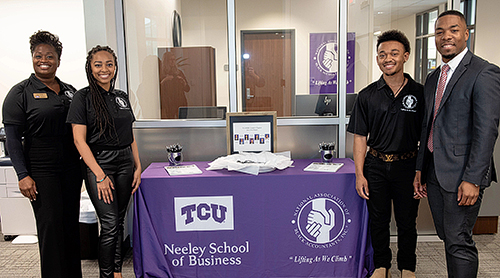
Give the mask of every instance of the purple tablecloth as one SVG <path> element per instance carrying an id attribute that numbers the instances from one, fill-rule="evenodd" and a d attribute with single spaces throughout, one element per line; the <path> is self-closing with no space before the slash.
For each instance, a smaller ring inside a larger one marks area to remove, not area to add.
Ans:
<path id="1" fill-rule="evenodd" d="M 207 172 L 208 162 L 185 162 L 184 165 L 195 164 L 204 172 L 200 175 L 178 176 L 169 176 L 164 168 L 168 163 L 153 163 L 142 173 L 142 183 L 134 197 L 134 220 L 133 237 L 134 269 L 137 277 L 354 277 L 366 277 L 369 270 L 373 269 L 371 245 L 368 241 L 368 214 L 365 201 L 358 196 L 355 190 L 354 163 L 349 159 L 337 159 L 333 162 L 340 162 L 345 164 L 335 173 L 304 172 L 303 169 L 314 160 L 295 160 L 294 167 L 254 176 L 225 170 Z"/>

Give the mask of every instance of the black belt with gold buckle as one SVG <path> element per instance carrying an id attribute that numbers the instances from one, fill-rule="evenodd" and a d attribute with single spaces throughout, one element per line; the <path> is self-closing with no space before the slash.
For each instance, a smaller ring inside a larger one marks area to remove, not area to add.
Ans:
<path id="1" fill-rule="evenodd" d="M 404 160 L 416 157 L 418 153 L 418 150 L 416 150 L 400 154 L 386 154 L 378 151 L 372 148 L 370 148 L 369 153 L 375 157 L 379 158 L 385 162 L 391 162 L 395 161 Z"/>

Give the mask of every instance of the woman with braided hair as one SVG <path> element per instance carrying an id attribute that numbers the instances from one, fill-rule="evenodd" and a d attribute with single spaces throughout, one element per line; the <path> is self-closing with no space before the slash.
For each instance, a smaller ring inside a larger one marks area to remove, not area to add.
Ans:
<path id="1" fill-rule="evenodd" d="M 117 71 L 117 59 L 113 50 L 107 46 L 97 45 L 88 52 L 86 64 L 86 72 L 89 85 L 76 93 L 68 114 L 67 122 L 72 124 L 74 141 L 77 148 L 86 165 L 86 171 L 84 177 L 87 190 L 98 215 L 101 225 L 98 256 L 100 272 L 100 277 L 122 277 L 121 272 L 122 263 L 121 246 L 123 239 L 123 228 L 126 211 L 131 196 L 137 189 L 140 183 L 141 166 L 137 146 L 133 134 L 132 125 L 135 120 L 127 94 L 114 88 Z"/>

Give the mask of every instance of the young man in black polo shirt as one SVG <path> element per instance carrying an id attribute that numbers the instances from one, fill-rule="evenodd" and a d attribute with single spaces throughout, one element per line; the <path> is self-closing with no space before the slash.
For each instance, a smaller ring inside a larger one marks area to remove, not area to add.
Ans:
<path id="1" fill-rule="evenodd" d="M 381 78 L 360 91 L 351 115 L 348 131 L 354 134 L 354 158 L 356 170 L 356 189 L 360 197 L 367 200 L 370 219 L 370 230 L 374 254 L 375 270 L 371 277 L 391 277 L 390 272 L 392 254 L 389 246 L 390 240 L 391 201 L 394 206 L 395 218 L 398 229 L 398 243 L 397 264 L 403 278 L 415 277 L 416 257 L 415 253 L 417 236 L 416 223 L 419 201 L 414 198 L 413 182 L 419 138 L 424 109 L 423 86 L 415 82 L 409 75 L 404 73 L 404 63 L 408 60 L 410 53 L 409 41 L 401 31 L 390 30 L 379 36 L 377 42 L 377 64 L 383 73 Z"/>

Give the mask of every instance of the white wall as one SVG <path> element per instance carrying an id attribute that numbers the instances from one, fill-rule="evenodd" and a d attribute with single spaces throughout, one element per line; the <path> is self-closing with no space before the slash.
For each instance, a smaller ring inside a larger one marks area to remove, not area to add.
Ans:
<path id="1" fill-rule="evenodd" d="M 496 0 L 477 0 L 476 33 L 475 54 L 497 65 L 500 65 L 500 53 L 497 49 L 500 44 L 500 37 L 498 36 L 497 29 L 499 25 L 498 12 L 500 9 L 500 1 Z M 483 203 L 480 213 L 481 216 L 495 216 L 500 215 L 500 205 L 498 205 L 498 199 L 500 195 L 500 189 L 499 184 L 494 182 L 485 192 Z M 500 162 L 500 140 L 497 139 L 494 155 L 494 159 L 496 163 L 497 172 L 497 176 L 499 176 Z"/>
<path id="2" fill-rule="evenodd" d="M 33 70 L 29 42 L 29 37 L 38 30 L 46 30 L 58 35 L 63 45 L 63 49 L 61 57 L 61 64 L 56 75 L 63 81 L 71 84 L 78 89 L 86 86 L 85 63 L 86 55 L 83 4 L 82 0 L 1 0 L 0 5 L 0 21 L 2 42 L 0 46 L 0 98 L 2 102 L 11 87 L 29 77 Z"/>
<path id="3" fill-rule="evenodd" d="M 496 0 L 477 0 L 476 32 L 475 54 L 493 63 L 500 65 L 500 51 L 497 50 L 500 45 L 500 36 L 498 36 L 498 28 L 500 24 L 498 13 L 500 9 L 500 1 Z"/>

